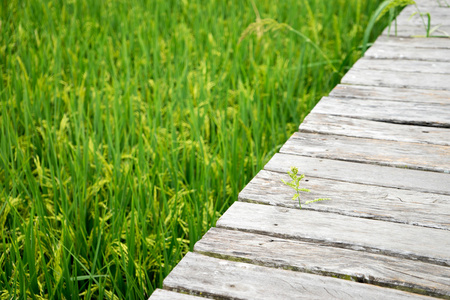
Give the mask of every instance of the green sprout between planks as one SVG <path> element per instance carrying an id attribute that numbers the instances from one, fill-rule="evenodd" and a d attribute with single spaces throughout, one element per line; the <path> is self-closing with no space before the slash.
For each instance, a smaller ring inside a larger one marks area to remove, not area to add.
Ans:
<path id="1" fill-rule="evenodd" d="M 290 177 L 293 180 L 290 182 L 286 182 L 285 180 L 281 179 L 282 182 L 295 190 L 295 193 L 291 200 L 298 200 L 300 209 L 302 208 L 300 194 L 300 192 L 310 192 L 310 190 L 306 188 L 300 188 L 300 181 L 306 176 L 302 173 L 299 177 L 298 174 L 298 168 L 294 167 L 291 167 L 291 171 L 287 172 Z M 329 198 L 318 198 L 310 201 L 306 201 L 305 204 L 308 204 L 320 201 L 328 200 L 332 200 Z"/>

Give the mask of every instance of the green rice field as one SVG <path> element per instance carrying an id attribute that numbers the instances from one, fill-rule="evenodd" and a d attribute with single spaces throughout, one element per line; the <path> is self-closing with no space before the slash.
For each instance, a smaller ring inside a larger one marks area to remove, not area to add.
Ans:
<path id="1" fill-rule="evenodd" d="M 361 54 L 361 42 L 370 17 L 382 1 L 348 0 L 291 0 L 281 1 L 259 0 L 178 0 L 31 0 L 27 1 L 9 0 L 0 3 L 0 299 L 147 299 L 181 258 L 235 200 L 239 192 L 279 149 L 321 97 L 329 92 Z M 384 18 L 375 27 L 371 36 L 372 41 L 386 24 Z"/>

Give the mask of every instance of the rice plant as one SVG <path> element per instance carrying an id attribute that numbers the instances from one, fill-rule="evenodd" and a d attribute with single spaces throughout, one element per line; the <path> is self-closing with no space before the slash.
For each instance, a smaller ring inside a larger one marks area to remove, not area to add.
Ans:
<path id="1" fill-rule="evenodd" d="M 320 97 L 328 93 L 344 73 L 360 55 L 360 42 L 370 15 L 381 1 L 338 0 L 266 1 L 229 1 L 119 0 L 105 1 L 83 0 L 2 1 L 0 19 L 0 299 L 22 298 L 43 299 L 146 299 L 182 257 L 231 204 L 239 192 L 288 138 Z M 257 19 L 256 10 L 262 19 L 272 19 L 290 26 L 312 42 L 284 32 L 262 32 L 237 43 L 244 30 Z M 381 22 L 370 38 L 381 32 Z"/>

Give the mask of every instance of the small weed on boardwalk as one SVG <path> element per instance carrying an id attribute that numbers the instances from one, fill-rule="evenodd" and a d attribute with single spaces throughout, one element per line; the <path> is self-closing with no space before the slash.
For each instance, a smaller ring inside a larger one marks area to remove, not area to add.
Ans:
<path id="1" fill-rule="evenodd" d="M 306 176 L 302 173 L 299 177 L 298 174 L 298 168 L 294 167 L 291 167 L 291 170 L 287 172 L 288 174 L 292 180 L 291 182 L 286 182 L 285 180 L 281 179 L 282 182 L 295 190 L 295 193 L 291 200 L 298 200 L 299 206 L 301 210 L 302 207 L 300 195 L 300 192 L 310 192 L 310 190 L 305 188 L 300 188 L 300 181 Z M 304 204 L 308 204 L 320 201 L 328 200 L 332 200 L 329 198 L 318 198 L 310 201 L 306 201 Z"/>

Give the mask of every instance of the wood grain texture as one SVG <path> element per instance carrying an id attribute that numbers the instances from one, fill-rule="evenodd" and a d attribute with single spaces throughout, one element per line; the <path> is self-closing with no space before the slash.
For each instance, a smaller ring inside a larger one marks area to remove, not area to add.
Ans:
<path id="1" fill-rule="evenodd" d="M 173 290 L 187 291 L 220 299 L 332 299 L 430 299 L 427 297 L 390 289 L 328 277 L 291 271 L 270 268 L 244 263 L 228 261 L 189 252 L 164 281 L 164 287 Z"/>
<path id="2" fill-rule="evenodd" d="M 280 153 L 292 154 L 313 157 L 374 164 L 388 166 L 439 172 L 450 173 L 450 147 L 446 146 L 404 142 L 350 137 L 334 135 L 326 135 L 296 132 L 291 137 L 280 149 Z"/>
<path id="3" fill-rule="evenodd" d="M 407 89 L 403 88 L 381 87 L 354 85 L 349 85 L 339 84 L 330 92 L 330 96 L 337 98 L 359 99 L 378 100 L 395 101 L 425 103 L 450 104 L 450 91 L 440 90 L 415 89 L 409 88 Z"/>
<path id="4" fill-rule="evenodd" d="M 150 300 L 197 300 L 212 299 L 210 298 L 198 297 L 196 296 L 169 291 L 168 290 L 156 289 L 149 299 Z"/>
<path id="5" fill-rule="evenodd" d="M 361 218 L 357 218 L 336 214 L 305 210 L 292 209 L 273 206 L 239 202 L 235 202 L 217 222 L 217 227 L 296 240 L 319 243 L 330 246 L 391 256 L 420 261 L 446 266 L 450 266 L 450 231 Z"/>
<path id="6" fill-rule="evenodd" d="M 450 103 L 443 103 L 439 104 L 433 103 L 402 102 L 398 101 L 387 102 L 383 100 L 369 100 L 351 99 L 323 97 L 311 112 L 324 114 L 370 120 L 393 123 L 424 126 L 445 127 L 450 127 Z"/>
<path id="7" fill-rule="evenodd" d="M 243 261 L 262 266 L 279 268 L 341 278 L 350 278 L 354 281 L 405 289 L 426 295 L 441 296 L 439 295 L 450 296 L 450 268 L 421 262 L 345 249 L 326 246 L 319 243 L 310 243 L 299 241 L 276 238 L 268 236 L 216 228 L 211 228 L 200 241 L 196 243 L 194 251 L 215 257 L 232 260 Z"/>
<path id="8" fill-rule="evenodd" d="M 302 132 L 341 135 L 345 136 L 395 141 L 442 145 L 450 146 L 450 129 L 446 128 L 419 126 L 399 124 L 390 123 L 359 119 L 315 113 L 310 113 L 303 121 L 298 130 Z"/>
<path id="9" fill-rule="evenodd" d="M 375 43 L 372 47 L 368 49 L 364 56 L 364 57 L 368 58 L 379 59 L 393 59 L 410 60 L 446 62 L 450 62 L 450 49 L 419 48 L 404 47 L 401 45 L 387 45 L 379 44 Z"/>
<path id="10" fill-rule="evenodd" d="M 390 37 L 385 36 L 381 36 L 377 38 L 375 44 L 374 42 L 374 47 L 383 46 L 381 45 L 400 47 L 404 49 L 407 48 L 423 48 L 446 49 L 450 49 L 450 39 L 442 38 L 410 38 L 390 36 Z"/>
<path id="11" fill-rule="evenodd" d="M 342 79 L 340 83 L 347 84 L 378 86 L 382 86 L 404 88 L 418 88 L 427 89 L 446 90 L 450 90 L 450 74 L 434 74 L 430 73 L 426 74 L 420 73 L 400 72 L 373 70 L 350 69 Z"/>
<path id="12" fill-rule="evenodd" d="M 375 165 L 316 158 L 287 154 L 282 154 L 278 153 L 265 165 L 264 169 L 270 171 L 285 173 L 290 170 L 291 166 L 296 166 L 300 171 L 308 176 L 354 183 L 365 184 L 386 187 L 398 188 L 422 192 L 450 195 L 450 174 L 388 167 Z"/>
<path id="13" fill-rule="evenodd" d="M 375 60 L 366 58 L 361 58 L 353 65 L 352 69 L 365 70 L 391 71 L 398 72 L 430 73 L 433 74 L 450 74 L 450 62 L 437 62 L 429 61 L 407 60 L 379 59 Z"/>
<path id="14" fill-rule="evenodd" d="M 374 219 L 393 222 L 450 230 L 450 196 L 399 189 L 351 183 L 334 180 L 330 180 L 312 177 L 306 177 L 301 183 L 301 187 L 311 189 L 311 193 L 301 192 L 302 203 L 318 198 L 330 198 L 331 200 L 302 205 L 303 209 L 336 213 L 350 216 Z M 291 181 L 286 173 L 279 173 L 262 170 L 253 178 L 239 194 L 239 200 L 244 202 L 259 203 L 291 208 L 299 208 L 298 201 L 292 199 L 294 193 L 293 189 L 283 184 L 281 180 Z"/>

